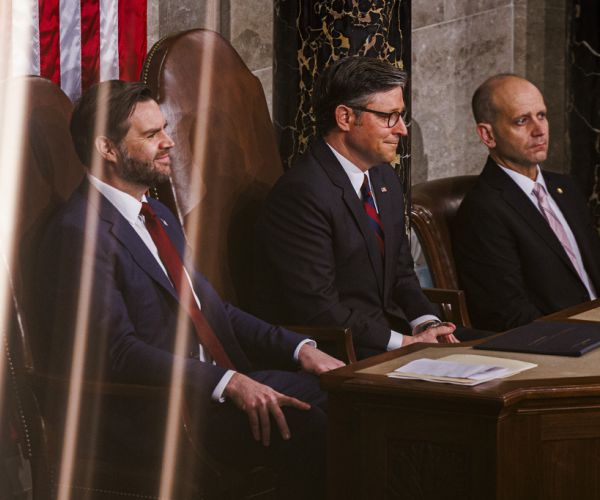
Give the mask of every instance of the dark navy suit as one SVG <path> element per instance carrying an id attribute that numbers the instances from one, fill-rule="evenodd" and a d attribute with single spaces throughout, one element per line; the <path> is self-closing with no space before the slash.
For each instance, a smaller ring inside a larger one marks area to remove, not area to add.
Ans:
<path id="1" fill-rule="evenodd" d="M 44 316 L 50 370 L 63 372 L 68 371 L 81 290 L 85 289 L 85 268 L 90 270 L 91 282 L 86 377 L 130 383 L 168 385 L 171 376 L 178 305 L 175 289 L 148 249 L 126 219 L 94 188 L 85 181 L 47 227 L 39 250 L 38 283 L 37 287 L 38 307 Z M 280 391 L 312 403 L 313 407 L 309 412 L 285 409 L 292 432 L 292 441 L 283 442 L 274 428 L 271 462 L 282 466 L 284 475 L 293 469 L 290 461 L 310 458 L 319 464 L 323 464 L 325 418 L 323 410 L 325 398 L 312 375 L 270 369 L 298 370 L 293 358 L 294 349 L 305 337 L 268 324 L 228 304 L 223 303 L 207 281 L 187 265 L 204 315 L 238 370 Z M 252 439 L 246 415 L 230 402 L 219 404 L 211 400 L 211 393 L 227 369 L 199 361 L 197 341 L 189 321 L 186 333 L 185 386 L 188 399 L 202 406 L 207 446 L 219 459 L 232 462 L 259 463 L 264 460 L 262 447 Z M 126 403 L 109 409 L 113 414 L 111 431 L 118 446 L 148 453 L 160 453 L 161 445 L 145 434 L 144 421 L 165 409 L 136 407 Z M 150 201 L 158 217 L 163 220 L 166 231 L 180 253 L 186 247 L 181 225 L 166 207 L 154 200 Z M 96 235 L 88 256 L 84 256 L 85 238 Z M 86 228 L 86 218 L 95 222 Z"/>

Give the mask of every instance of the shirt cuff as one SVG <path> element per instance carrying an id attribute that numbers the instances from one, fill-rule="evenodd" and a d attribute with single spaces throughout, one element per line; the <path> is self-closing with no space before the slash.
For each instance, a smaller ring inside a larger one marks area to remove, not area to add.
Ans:
<path id="1" fill-rule="evenodd" d="M 404 335 L 401 334 L 393 330 L 391 330 L 390 337 L 389 341 L 387 345 L 387 349 L 388 351 L 400 348 L 403 344 L 403 341 Z"/>
<path id="2" fill-rule="evenodd" d="M 230 380 L 236 372 L 233 370 L 228 370 L 223 376 L 218 383 L 214 389 L 211 396 L 212 400 L 219 403 L 224 403 L 226 398 L 222 395 L 225 389 Z"/>
<path id="3" fill-rule="evenodd" d="M 423 315 L 411 321 L 410 322 L 411 329 L 413 329 L 420 324 L 426 321 L 435 320 L 440 321 L 440 319 L 434 315 L 428 314 L 427 315 Z"/>
<path id="4" fill-rule="evenodd" d="M 310 339 L 306 339 L 302 341 L 301 341 L 296 348 L 293 354 L 293 358 L 295 362 L 298 362 L 298 358 L 300 350 L 302 346 L 308 343 L 309 344 L 316 348 L 317 346 L 316 342 L 314 340 Z"/>

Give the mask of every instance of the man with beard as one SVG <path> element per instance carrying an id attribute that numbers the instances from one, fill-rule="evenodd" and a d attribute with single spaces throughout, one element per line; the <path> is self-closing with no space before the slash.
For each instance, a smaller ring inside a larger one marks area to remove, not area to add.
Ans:
<path id="1" fill-rule="evenodd" d="M 541 316 L 596 298 L 600 285 L 600 242 L 592 224 L 586 200 L 568 177 L 539 169 L 541 164 L 547 157 L 549 134 L 546 106 L 540 92 L 531 82 L 514 75 L 502 74 L 489 78 L 475 92 L 472 102 L 479 137 L 489 151 L 488 160 L 473 189 L 465 198 L 457 214 L 453 236 L 455 257 L 461 285 L 465 290 L 471 318 L 476 327 L 499 331 L 525 324 Z"/>
<path id="2" fill-rule="evenodd" d="M 269 465 L 277 471 L 279 495 L 283 498 L 321 498 L 324 491 L 325 451 L 325 397 L 318 385 L 316 375 L 343 364 L 317 349 L 310 339 L 263 322 L 223 302 L 200 274 L 185 263 L 185 238 L 179 223 L 166 207 L 144 195 L 151 185 L 167 180 L 171 174 L 169 152 L 174 145 L 159 107 L 142 84 L 111 81 L 98 84 L 85 93 L 73 111 L 71 131 L 77 153 L 88 168 L 88 176 L 47 227 L 39 250 L 38 283 L 39 311 L 46 319 L 44 336 L 48 339 L 49 370 L 68 374 L 75 338 L 86 338 L 84 374 L 87 378 L 139 384 L 169 386 L 176 359 L 183 363 L 183 381 L 189 406 L 201 410 L 197 414 L 204 446 L 219 460 L 235 466 Z M 151 439 L 163 436 L 166 409 L 125 401 L 105 405 L 101 422 L 106 422 L 100 441 L 109 440 L 122 456 L 143 458 L 160 455 L 163 443 Z M 255 367 L 278 367 L 274 370 L 255 371 Z M 177 343 L 186 346 L 175 353 Z M 183 344 L 175 340 L 184 334 Z"/>

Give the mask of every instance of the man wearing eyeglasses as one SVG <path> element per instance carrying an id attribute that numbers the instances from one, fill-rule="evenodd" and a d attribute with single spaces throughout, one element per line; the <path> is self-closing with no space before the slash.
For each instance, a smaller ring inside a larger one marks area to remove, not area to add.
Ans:
<path id="1" fill-rule="evenodd" d="M 388 63 L 365 57 L 350 57 L 338 61 L 325 70 L 315 85 L 313 103 L 319 136 L 292 168 L 281 177 L 268 197 L 265 212 L 257 228 L 257 313 L 273 321 L 291 324 L 337 325 L 351 328 L 358 357 L 362 358 L 416 342 L 455 342 L 454 325 L 440 322 L 422 291 L 415 275 L 404 224 L 402 187 L 390 163 L 396 158 L 399 138 L 407 135 L 407 127 L 402 117 L 405 107 L 403 96 L 406 74 Z"/>

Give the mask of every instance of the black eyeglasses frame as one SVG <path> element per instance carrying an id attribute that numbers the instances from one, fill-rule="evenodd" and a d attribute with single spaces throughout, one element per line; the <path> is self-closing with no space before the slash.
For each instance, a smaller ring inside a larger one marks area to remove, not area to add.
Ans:
<path id="1" fill-rule="evenodd" d="M 368 112 L 387 119 L 387 127 L 390 128 L 394 127 L 401 118 L 405 124 L 405 126 L 409 126 L 406 122 L 405 118 L 406 116 L 406 112 L 392 111 L 394 112 L 386 112 L 375 110 L 368 108 L 360 106 L 347 106 L 354 110 L 364 112 Z"/>

